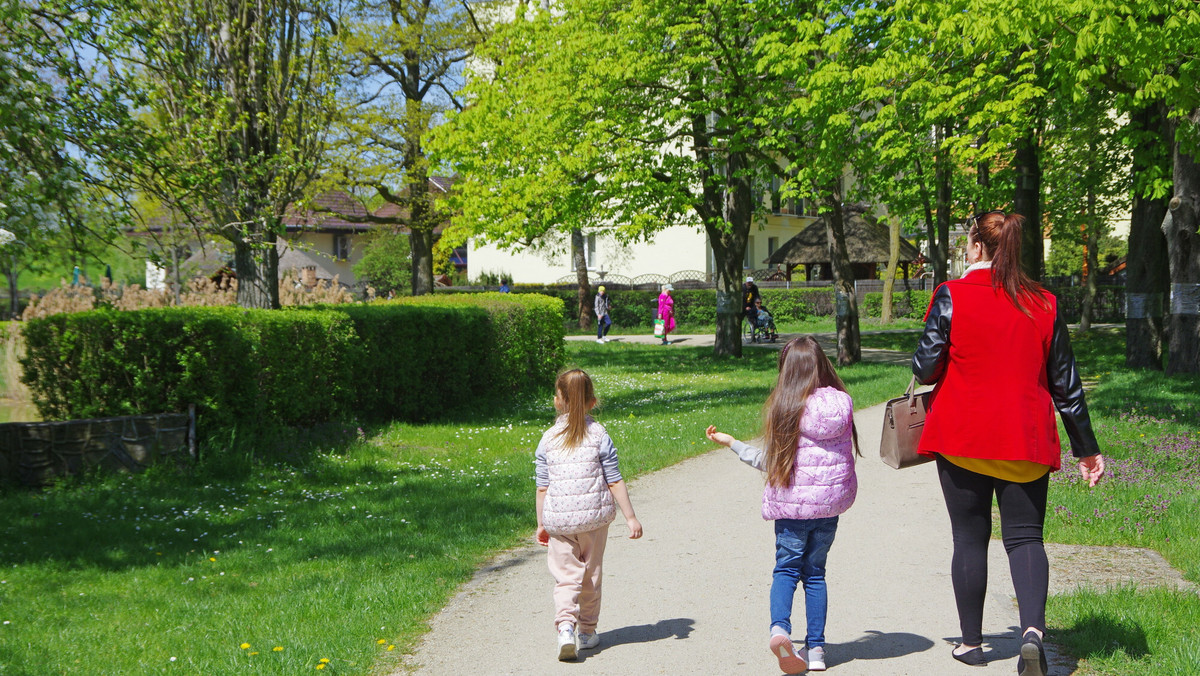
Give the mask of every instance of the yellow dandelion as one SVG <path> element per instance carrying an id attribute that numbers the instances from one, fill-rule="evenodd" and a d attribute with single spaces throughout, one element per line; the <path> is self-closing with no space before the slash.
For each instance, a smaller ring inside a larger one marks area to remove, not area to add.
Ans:
<path id="1" fill-rule="evenodd" d="M 318 661 L 321 663 L 329 663 L 331 659 L 327 658 L 322 658 Z"/>
<path id="2" fill-rule="evenodd" d="M 281 646 L 275 646 L 273 649 L 273 651 L 280 652 L 278 651 L 282 651 L 285 649 Z"/>
<path id="3" fill-rule="evenodd" d="M 326 663 L 319 663 L 321 664 L 317 664 L 315 668 L 318 670 L 322 670 L 326 667 Z"/>
<path id="4" fill-rule="evenodd" d="M 391 651 L 394 650 L 395 646 L 394 643 L 393 645 L 389 645 L 387 648 L 387 651 Z"/>
<path id="5" fill-rule="evenodd" d="M 259 654 L 258 651 L 252 651 L 254 652 L 250 652 L 249 655 L 255 655 Z"/>
<path id="6" fill-rule="evenodd" d="M 209 557 L 209 559 L 211 562 L 215 562 L 217 560 L 213 557 Z"/>
<path id="7" fill-rule="evenodd" d="M 386 640 L 384 639 L 379 639 L 378 641 L 377 639 L 377 644 L 382 645 L 386 643 Z"/>
<path id="8" fill-rule="evenodd" d="M 244 650 L 250 648 L 250 644 L 245 642 L 239 645 L 239 647 Z"/>

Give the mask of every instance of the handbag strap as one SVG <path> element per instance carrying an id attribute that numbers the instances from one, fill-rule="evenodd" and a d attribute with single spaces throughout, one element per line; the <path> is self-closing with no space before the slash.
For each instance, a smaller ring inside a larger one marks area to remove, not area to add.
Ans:
<path id="1" fill-rule="evenodd" d="M 915 393 L 916 377 L 914 373 L 905 394 L 908 398 L 908 403 L 910 407 L 915 407 Z"/>

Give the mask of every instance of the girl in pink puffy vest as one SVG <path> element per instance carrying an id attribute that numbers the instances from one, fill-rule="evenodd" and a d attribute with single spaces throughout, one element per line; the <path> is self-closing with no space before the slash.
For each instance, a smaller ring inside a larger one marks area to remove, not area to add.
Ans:
<path id="1" fill-rule="evenodd" d="M 827 557 L 836 533 L 838 517 L 852 505 L 858 490 L 853 458 L 858 446 L 850 395 L 818 343 L 810 335 L 789 341 L 780 352 L 778 380 L 764 407 L 764 449 L 751 446 L 709 426 L 705 432 L 711 441 L 732 448 L 743 462 L 767 473 L 762 508 L 763 519 L 774 520 L 776 536 L 776 563 L 770 595 L 771 630 L 769 645 L 782 670 L 789 674 L 826 669 L 825 632 L 827 605 L 825 570 Z M 807 625 L 804 649 L 797 653 L 790 638 L 793 596 L 800 582 L 804 588 Z"/>
<path id="2" fill-rule="evenodd" d="M 554 425 L 544 433 L 535 453 L 537 529 L 536 540 L 548 549 L 548 566 L 556 582 L 553 594 L 556 611 L 554 623 L 558 632 L 557 652 L 559 660 L 576 660 L 580 649 L 594 649 L 600 644 L 597 629 L 601 598 L 602 565 L 609 524 L 614 520 L 616 506 L 621 509 L 632 540 L 642 537 L 642 527 L 635 514 L 619 469 L 617 452 L 605 428 L 587 415 L 597 404 L 591 379 L 584 371 L 576 369 L 562 372 L 557 379 L 554 405 L 559 414 Z"/>

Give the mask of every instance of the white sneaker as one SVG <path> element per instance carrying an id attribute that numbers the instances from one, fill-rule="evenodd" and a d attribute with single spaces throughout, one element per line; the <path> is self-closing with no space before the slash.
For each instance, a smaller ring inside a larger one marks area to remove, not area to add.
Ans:
<path id="1" fill-rule="evenodd" d="M 824 647 L 814 647 L 807 650 L 807 657 L 808 669 L 811 671 L 822 671 L 826 670 Z"/>
<path id="2" fill-rule="evenodd" d="M 598 338 L 597 340 L 596 338 L 596 342 L 601 344 L 605 342 L 602 338 Z"/>
<path id="3" fill-rule="evenodd" d="M 578 640 L 573 627 L 567 626 L 559 631 L 557 640 L 558 646 L 558 659 L 561 661 L 572 661 L 577 659 L 578 649 Z"/>
<path id="4" fill-rule="evenodd" d="M 585 633 L 581 632 L 577 634 L 580 649 L 592 649 L 597 648 L 600 642 L 598 633 Z"/>

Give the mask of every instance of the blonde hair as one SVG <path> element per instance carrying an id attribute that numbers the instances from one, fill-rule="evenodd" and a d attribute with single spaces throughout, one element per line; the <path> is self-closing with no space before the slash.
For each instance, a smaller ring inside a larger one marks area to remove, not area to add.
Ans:
<path id="1" fill-rule="evenodd" d="M 566 425 L 559 435 L 563 440 L 563 447 L 568 449 L 577 447 L 586 439 L 587 414 L 597 403 L 594 392 L 594 386 L 588 374 L 578 368 L 560 373 L 555 384 L 556 393 L 562 404 L 562 413 L 567 419 Z"/>
<path id="2" fill-rule="evenodd" d="M 809 395 L 819 387 L 832 387 L 845 393 L 846 388 L 817 341 L 810 335 L 790 340 L 782 349 L 779 359 L 779 375 L 775 386 L 764 405 L 763 414 L 763 435 L 765 443 L 764 464 L 769 485 L 779 488 L 791 487 L 800 433 L 800 424 Z M 852 427 L 853 446 L 859 454 L 856 428 Z"/>

